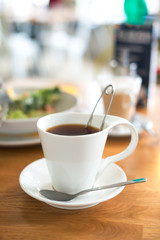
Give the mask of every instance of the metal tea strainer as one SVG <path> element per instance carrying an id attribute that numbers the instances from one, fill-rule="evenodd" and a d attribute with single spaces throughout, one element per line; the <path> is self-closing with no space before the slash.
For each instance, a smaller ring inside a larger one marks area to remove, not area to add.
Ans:
<path id="1" fill-rule="evenodd" d="M 101 125 L 99 130 L 101 131 L 103 129 L 106 117 L 109 111 L 112 101 L 114 93 L 114 88 L 112 84 L 110 84 L 106 86 L 102 92 L 102 93 L 99 98 L 94 108 L 88 121 L 86 125 L 86 129 L 91 122 L 93 117 L 93 115 L 95 110 L 99 102 L 103 96 L 103 94 L 110 95 L 111 95 L 109 103 L 106 111 Z"/>

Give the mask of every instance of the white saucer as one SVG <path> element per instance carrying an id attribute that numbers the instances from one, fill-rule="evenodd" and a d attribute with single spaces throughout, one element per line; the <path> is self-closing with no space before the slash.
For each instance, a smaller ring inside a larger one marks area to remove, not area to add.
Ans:
<path id="1" fill-rule="evenodd" d="M 14 147 L 19 146 L 26 146 L 31 145 L 40 144 L 40 139 L 38 135 L 34 135 L 26 136 L 22 135 L 16 136 L 12 135 L 8 136 L 0 135 L 0 146 L 10 146 Z"/>
<path id="2" fill-rule="evenodd" d="M 98 204 L 104 201 L 106 201 L 118 195 L 124 188 L 124 187 L 115 188 L 89 193 L 78 197 L 72 200 L 67 202 L 57 201 L 50 200 L 40 195 L 39 190 L 44 188 L 47 189 L 52 189 L 50 179 L 44 158 L 31 163 L 26 167 L 24 169 L 21 173 L 19 179 L 20 185 L 21 187 L 27 194 L 36 199 L 44 202 L 54 207 L 65 209 L 79 209 L 88 208 Z M 124 172 L 119 166 L 115 164 L 112 164 L 108 166 L 107 170 L 105 170 L 103 174 L 98 180 L 95 184 L 95 186 L 105 185 L 122 181 L 126 181 L 126 175 Z"/>
<path id="3" fill-rule="evenodd" d="M 138 132 L 138 134 L 140 134 L 145 130 L 142 127 L 142 125 L 146 126 L 147 124 L 150 129 L 153 127 L 153 122 L 148 118 L 144 115 L 140 114 L 138 114 L 136 113 L 132 120 L 131 121 L 131 122 L 136 128 Z M 114 137 L 126 137 L 130 136 L 130 132 L 128 128 L 123 126 L 120 126 L 116 127 L 110 131 L 109 136 Z"/>

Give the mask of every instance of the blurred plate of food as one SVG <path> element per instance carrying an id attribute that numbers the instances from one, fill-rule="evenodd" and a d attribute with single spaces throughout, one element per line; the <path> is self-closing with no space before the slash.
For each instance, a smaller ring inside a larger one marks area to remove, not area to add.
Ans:
<path id="1" fill-rule="evenodd" d="M 17 134 L 13 135 L 15 134 L 10 135 L 6 134 L 0 134 L 0 146 L 7 147 L 25 146 L 34 145 L 40 144 L 40 139 L 38 135 L 38 133 L 34 133 L 32 134 L 26 134 L 22 135 L 24 134 L 15 135 Z"/>
<path id="2" fill-rule="evenodd" d="M 12 100 L 8 107 L 8 112 L 5 119 L 2 124 L 0 128 L 0 137 L 5 134 L 9 137 L 16 135 L 32 134 L 37 132 L 36 124 L 38 119 L 44 115 L 56 112 L 71 111 L 75 111 L 78 105 L 79 98 L 76 96 L 68 93 L 61 90 L 57 85 L 53 87 L 41 88 L 39 89 L 21 88 L 14 89 L 10 88 L 6 89 L 8 94 Z"/>

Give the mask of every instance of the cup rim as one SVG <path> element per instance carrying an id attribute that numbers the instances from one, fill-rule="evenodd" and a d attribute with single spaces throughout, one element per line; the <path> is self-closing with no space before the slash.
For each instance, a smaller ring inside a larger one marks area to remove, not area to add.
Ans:
<path id="1" fill-rule="evenodd" d="M 89 113 L 72 112 L 68 112 L 64 113 L 60 112 L 61 113 L 54 113 L 46 115 L 40 118 L 37 122 L 37 126 L 38 130 L 39 130 L 47 135 L 52 136 L 59 138 L 83 138 L 90 137 L 96 134 L 96 135 L 101 133 L 103 131 L 107 129 L 104 129 L 101 131 L 96 132 L 91 134 L 83 135 L 76 135 L 72 136 L 66 135 L 62 135 L 51 133 L 50 133 L 46 131 L 49 127 L 45 130 L 43 129 L 39 126 L 41 121 L 43 121 L 46 117 L 46 119 L 48 118 L 56 115 L 57 116 L 66 115 L 64 116 L 68 115 L 66 116 L 75 115 L 73 116 L 83 115 L 88 116 L 88 120 L 90 115 Z M 57 124 L 57 126 L 60 125 L 67 124 L 67 123 L 63 122 L 65 123 Z M 104 116 L 104 114 L 94 114 L 97 115 Z M 68 123 L 68 125 L 69 124 L 71 123 Z M 79 124 L 81 124 L 80 122 Z"/>

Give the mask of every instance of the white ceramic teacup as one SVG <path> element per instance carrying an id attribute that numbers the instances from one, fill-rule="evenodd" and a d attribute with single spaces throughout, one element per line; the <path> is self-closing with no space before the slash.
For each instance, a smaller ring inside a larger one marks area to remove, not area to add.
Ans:
<path id="1" fill-rule="evenodd" d="M 122 118 L 108 115 L 105 121 L 104 129 L 101 131 L 92 134 L 75 136 L 69 136 L 53 134 L 46 131 L 47 129 L 57 125 L 70 124 L 86 124 L 91 114 L 81 113 L 73 113 L 69 112 L 67 113 L 57 113 L 48 115 L 43 117 L 38 120 L 37 125 L 38 130 L 44 154 L 51 179 L 52 184 L 54 188 L 58 191 L 69 193 L 74 193 L 92 187 L 96 179 L 108 165 L 123 159 L 130 155 L 136 147 L 138 142 L 138 136 L 136 128 L 128 121 Z M 128 127 L 131 133 L 131 139 L 129 144 L 127 148 L 121 152 L 115 155 L 107 157 L 106 159 L 102 159 L 102 155 L 109 131 L 114 127 L 121 124 Z M 91 125 L 95 127 L 100 128 L 104 115 L 94 115 L 92 121 Z"/>

